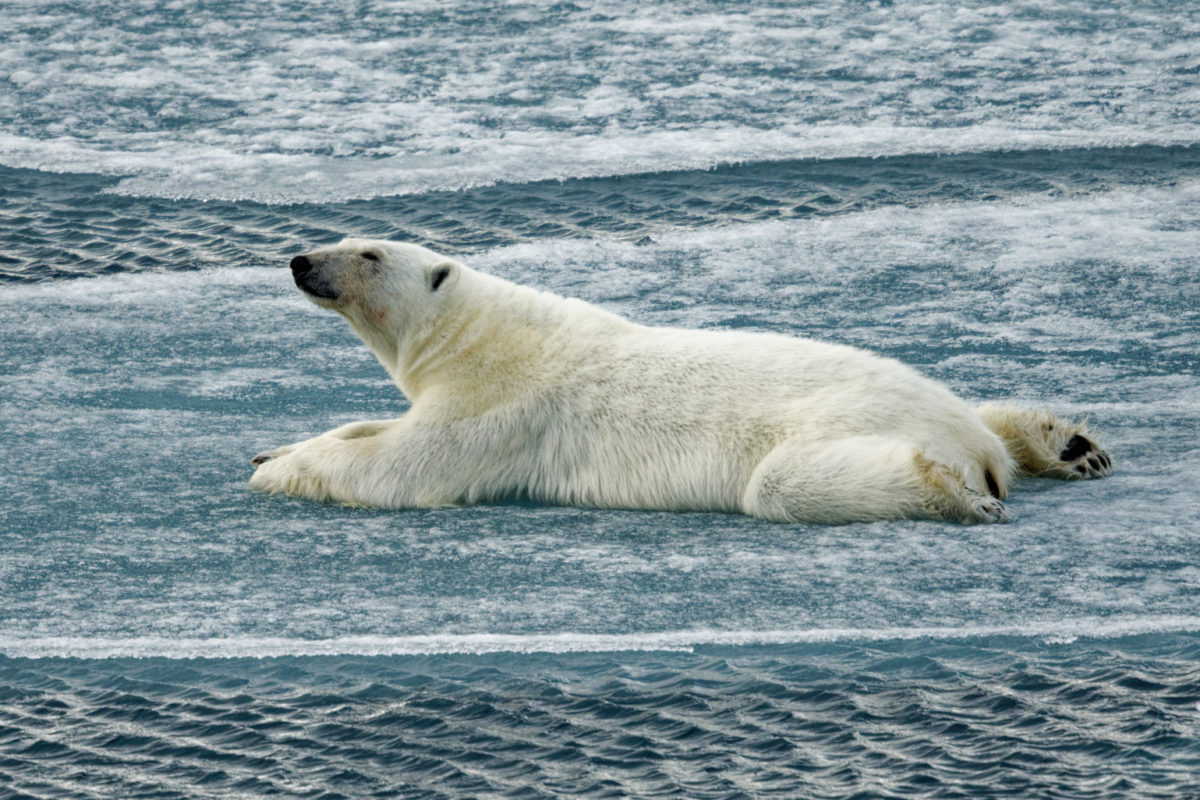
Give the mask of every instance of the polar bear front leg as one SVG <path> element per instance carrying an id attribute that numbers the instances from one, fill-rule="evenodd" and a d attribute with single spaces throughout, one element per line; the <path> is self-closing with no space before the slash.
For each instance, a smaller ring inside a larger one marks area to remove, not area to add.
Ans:
<path id="1" fill-rule="evenodd" d="M 428 509 L 494 497 L 502 492 L 514 474 L 511 459 L 497 453 L 497 447 L 478 426 L 449 423 L 413 423 L 407 418 L 382 422 L 357 422 L 263 455 L 249 483 L 256 491 L 382 509 Z"/>
<path id="2" fill-rule="evenodd" d="M 272 450 L 260 452 L 253 457 L 250 463 L 257 468 L 268 461 L 277 459 L 300 447 L 308 446 L 320 439 L 330 437 L 345 440 L 361 438 L 375 435 L 389 425 L 391 421 L 365 421 L 351 423 L 344 425 L 308 440 L 283 446 Z"/>
<path id="3" fill-rule="evenodd" d="M 445 470 L 421 468 L 430 466 L 429 452 L 422 454 L 422 434 L 406 430 L 402 420 L 351 423 L 310 439 L 256 455 L 252 461 L 256 470 L 250 481 L 250 488 L 270 494 L 282 494 L 359 506 L 396 507 L 450 505 L 455 487 L 437 483 L 436 475 L 441 475 Z"/>

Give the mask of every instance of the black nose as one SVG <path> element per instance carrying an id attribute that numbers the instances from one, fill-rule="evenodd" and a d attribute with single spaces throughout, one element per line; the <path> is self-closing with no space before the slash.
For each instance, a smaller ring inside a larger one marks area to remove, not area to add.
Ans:
<path id="1" fill-rule="evenodd" d="M 293 258 L 290 263 L 290 267 L 295 276 L 299 276 L 311 271 L 312 265 L 306 256 L 301 255 Z"/>

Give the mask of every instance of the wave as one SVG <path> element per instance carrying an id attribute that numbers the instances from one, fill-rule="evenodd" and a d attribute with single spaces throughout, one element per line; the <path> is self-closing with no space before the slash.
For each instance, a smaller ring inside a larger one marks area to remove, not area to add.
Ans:
<path id="1" fill-rule="evenodd" d="M 612 239 L 641 242 L 660 238 L 669 231 L 694 231 L 749 223 L 829 218 L 876 209 L 971 203 L 992 207 L 1016 200 L 1057 202 L 1080 197 L 1120 199 L 1133 190 L 1188 188 L 1200 177 L 1200 147 L 1132 147 L 1111 149 L 1032 150 L 951 155 L 775 161 L 701 170 L 515 184 L 502 183 L 469 191 L 442 191 L 373 200 L 275 205 L 112 195 L 122 178 L 0 167 L 0 179 L 9 191 L 8 215 L 23 220 L 1 237 L 0 281 L 31 281 L 146 270 L 186 270 L 215 265 L 279 264 L 281 255 L 353 234 L 413 241 L 462 256 L 513 244 L 568 239 Z"/>
<path id="2" fill-rule="evenodd" d="M 1051 644 L 1071 643 L 1081 638 L 1104 639 L 1143 635 L 1200 632 L 1200 616 L 1169 616 L 1148 618 L 1063 620 L 1001 625 L 877 628 L 825 628 L 794 630 L 692 630 L 615 634 L 566 632 L 538 634 L 477 633 L 399 636 L 379 635 L 353 635 L 319 639 L 255 636 L 201 638 L 139 637 L 60 637 L 0 638 L 0 653 L 13 658 L 61 657 L 99 659 L 133 657 L 176 658 L 262 658 L 292 656 L 387 656 L 508 653 L 516 654 L 687 651 L 706 646 L 736 647 L 809 644 L 895 642 L 927 639 L 945 641 L 1003 637 L 1042 639 Z"/>
<path id="3" fill-rule="evenodd" d="M 120 179 L 102 191 L 125 196 L 202 200 L 251 201 L 275 205 L 336 202 L 417 195 L 435 191 L 460 191 L 495 185 L 705 170 L 731 165 L 803 160 L 816 161 L 920 155 L 952 155 L 1043 150 L 1194 146 L 1200 143 L 1194 126 L 1148 130 L 1134 126 L 1088 129 L 1038 130 L 986 124 L 955 128 L 826 125 L 781 127 L 767 130 L 746 126 L 706 125 L 691 129 L 575 135 L 546 132 L 507 132 L 494 138 L 447 141 L 421 152 L 377 158 L 290 153 L 248 153 L 229 148 L 166 141 L 151 149 L 109 150 L 70 138 L 42 139 L 0 134 L 0 165 L 57 173 L 100 174 Z"/>
<path id="4" fill-rule="evenodd" d="M 1197 644 L 1195 635 L 1176 635 L 1083 642 L 1072 648 L 1014 639 L 700 651 L 687 653 L 385 658 L 0 660 L 0 712 L 4 717 L 2 771 L 6 797 L 396 796 L 460 798 L 525 796 L 694 798 L 744 796 L 843 798 L 849 796 L 939 798 L 1042 797 L 1089 800 L 1098 796 L 1195 797 Z"/>

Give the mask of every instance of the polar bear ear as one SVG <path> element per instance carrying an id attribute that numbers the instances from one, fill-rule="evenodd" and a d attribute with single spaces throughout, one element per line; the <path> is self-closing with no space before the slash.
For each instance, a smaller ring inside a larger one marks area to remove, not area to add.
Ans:
<path id="1" fill-rule="evenodd" d="M 436 264 L 430 269 L 428 276 L 428 285 L 431 292 L 436 292 L 446 287 L 448 283 L 452 283 L 458 272 L 458 266 L 455 262 L 449 261 L 444 261 Z"/>

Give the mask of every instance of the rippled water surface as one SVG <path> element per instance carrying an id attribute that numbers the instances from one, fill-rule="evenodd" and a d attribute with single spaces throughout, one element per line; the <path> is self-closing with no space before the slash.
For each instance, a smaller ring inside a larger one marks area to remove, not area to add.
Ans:
<path id="1" fill-rule="evenodd" d="M 295 795 L 450 797 L 758 797 L 936 796 L 1177 797 L 1200 767 L 1200 711 L 1196 710 L 1200 642 L 1192 635 L 1059 644 L 1004 638 L 859 646 L 702 647 L 691 653 L 221 659 L 6 660 L 0 728 L 9 755 L 1 762 L 26 791 L 54 796 L 164 796 Z"/>
<path id="2" fill-rule="evenodd" d="M 1200 190 L 1200 13 L 1187 4 L 1133 2 L 724 4 L 220 3 L 7 3 L 0 17 L 0 797 L 946 797 L 1200 797 Z M 867 347 L 915 365 L 974 401 L 1010 398 L 1088 418 L 1118 462 L 1114 477 L 1094 482 L 1026 481 L 1010 499 L 1011 523 L 979 528 L 932 522 L 783 527 L 744 517 L 504 505 L 400 512 L 349 509 L 249 493 L 250 455 L 352 420 L 400 415 L 407 404 L 343 322 L 299 297 L 284 266 L 291 256 L 350 234 L 415 240 L 501 276 L 584 299 L 649 324 L 779 331 Z"/>

